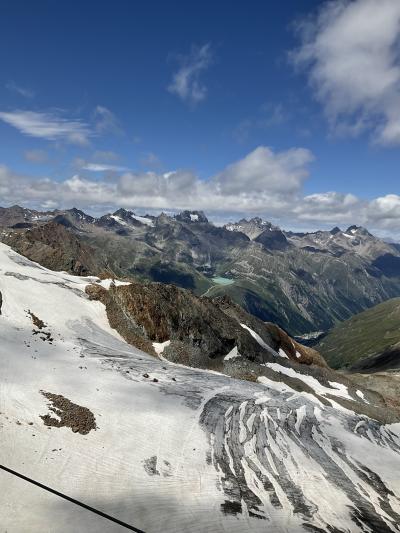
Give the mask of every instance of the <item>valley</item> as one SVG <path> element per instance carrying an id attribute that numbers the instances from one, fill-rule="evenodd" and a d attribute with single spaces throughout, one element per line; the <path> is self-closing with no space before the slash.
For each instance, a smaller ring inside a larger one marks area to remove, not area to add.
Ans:
<path id="1" fill-rule="evenodd" d="M 49 268 L 80 274 L 105 275 L 170 283 L 191 290 L 197 295 L 206 294 L 211 297 L 227 295 L 249 312 L 262 320 L 276 323 L 291 335 L 302 335 L 320 330 L 327 331 L 341 321 L 380 302 L 400 295 L 400 252 L 397 247 L 373 236 L 364 228 L 353 226 L 344 231 L 338 228 L 310 233 L 297 233 L 284 231 L 258 218 L 244 220 L 222 227 L 213 225 L 201 211 L 185 211 L 178 215 L 140 216 L 124 209 L 96 218 L 76 209 L 48 212 L 39 212 L 16 206 L 0 210 L 0 239 L 33 260 L 37 260 Z"/>

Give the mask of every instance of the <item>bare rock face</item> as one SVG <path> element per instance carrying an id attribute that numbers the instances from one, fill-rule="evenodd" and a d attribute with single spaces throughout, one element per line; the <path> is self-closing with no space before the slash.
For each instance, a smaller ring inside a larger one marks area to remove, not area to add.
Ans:
<path id="1" fill-rule="evenodd" d="M 242 355 L 246 359 L 258 364 L 284 358 L 301 364 L 327 366 L 317 351 L 302 346 L 294 341 L 282 330 L 273 324 L 263 322 L 247 313 L 228 298 L 211 299 L 204 297 L 199 298 L 190 292 L 175 286 L 158 283 L 133 281 L 130 285 L 114 287 L 106 290 L 97 285 L 89 285 L 86 290 L 90 298 L 100 300 L 105 304 L 110 324 L 130 343 L 155 356 L 153 342 L 160 343 L 170 341 L 164 355 L 170 360 L 190 366 L 221 369 L 228 353 Z"/>
<path id="2" fill-rule="evenodd" d="M 203 211 L 191 211 L 185 210 L 175 216 L 175 219 L 182 222 L 191 223 L 208 223 L 208 220 Z"/>
<path id="3" fill-rule="evenodd" d="M 237 320 L 241 324 L 245 324 L 263 338 L 270 338 L 270 346 L 278 353 L 281 349 L 287 357 L 287 358 L 298 363 L 308 365 L 314 365 L 324 367 L 328 366 L 323 357 L 315 350 L 299 343 L 290 337 L 285 331 L 275 324 L 270 322 L 264 322 L 252 315 L 248 313 L 240 306 L 236 304 L 227 296 L 213 298 L 213 303 L 219 307 L 223 312 Z"/>
<path id="4" fill-rule="evenodd" d="M 100 299 L 106 306 L 110 324 L 131 342 L 133 337 L 140 338 L 150 343 L 155 342 L 161 343 L 167 341 L 176 342 L 180 358 L 184 358 L 188 365 L 188 359 L 197 359 L 202 356 L 212 360 L 223 359 L 235 346 L 251 360 L 262 362 L 269 359 L 270 355 L 257 341 L 232 318 L 223 313 L 209 298 L 198 298 L 190 292 L 175 286 L 158 283 L 133 282 L 127 286 L 112 287 L 109 291 L 100 292 L 98 288 L 88 290 L 90 296 Z"/>
<path id="5" fill-rule="evenodd" d="M 18 252 L 32 260 L 38 262 L 47 268 L 54 270 L 64 270 L 73 274 L 80 275 L 86 275 L 98 272 L 100 266 L 96 258 L 99 254 L 90 246 L 85 243 L 63 225 L 56 222 L 49 222 L 47 224 L 35 227 L 24 232 L 13 232 L 10 237 L 4 241 L 11 246 Z"/>
<path id="6" fill-rule="evenodd" d="M 271 323 L 266 323 L 266 326 L 272 330 L 275 329 L 280 340 L 281 348 L 287 355 L 289 359 L 295 360 L 302 364 L 311 365 L 315 365 L 323 367 L 327 367 L 328 366 L 324 358 L 320 355 L 318 351 L 310 347 L 304 346 L 293 339 L 283 330 L 276 325 Z"/>
<path id="7" fill-rule="evenodd" d="M 16 225 L 20 225 L 27 224 L 29 225 L 32 219 L 38 219 L 41 217 L 45 217 L 49 213 L 41 212 L 21 207 L 16 205 L 6 208 L 0 207 L 0 226 L 4 226 L 11 227 Z"/>
<path id="8" fill-rule="evenodd" d="M 125 340 L 130 344 L 152 355 L 156 355 L 152 344 L 152 340 L 148 337 L 143 327 L 136 323 L 134 316 L 127 313 L 125 306 L 121 305 L 120 297 L 117 297 L 118 292 L 114 286 L 107 290 L 100 285 L 92 284 L 86 287 L 86 292 L 90 299 L 101 301 L 105 305 L 109 322 L 112 328 L 116 329 Z"/>

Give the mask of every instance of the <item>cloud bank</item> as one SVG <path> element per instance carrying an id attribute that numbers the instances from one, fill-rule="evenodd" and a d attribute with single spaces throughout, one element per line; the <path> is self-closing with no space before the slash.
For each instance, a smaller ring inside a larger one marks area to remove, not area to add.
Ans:
<path id="1" fill-rule="evenodd" d="M 107 174 L 109 167 L 104 164 L 104 175 L 94 179 L 88 173 L 82 172 L 62 181 L 46 178 L 32 178 L 14 173 L 5 166 L 0 166 L 0 195 L 3 205 L 21 204 L 41 208 L 69 207 L 73 205 L 95 212 L 121 207 L 153 212 L 188 209 L 203 209 L 210 215 L 224 221 L 246 215 L 258 215 L 287 227 L 316 229 L 335 225 L 360 224 L 378 232 L 400 238 L 400 195 L 390 194 L 367 201 L 350 194 L 342 194 L 338 192 L 327 192 L 304 195 L 303 186 L 309 175 L 313 154 L 305 148 L 294 148 L 276 153 L 270 147 L 260 146 L 240 160 L 229 165 L 220 172 L 206 180 L 201 179 L 191 171 L 181 170 L 166 172 L 117 172 L 111 180 Z M 100 172 L 99 166 L 90 170 Z"/>

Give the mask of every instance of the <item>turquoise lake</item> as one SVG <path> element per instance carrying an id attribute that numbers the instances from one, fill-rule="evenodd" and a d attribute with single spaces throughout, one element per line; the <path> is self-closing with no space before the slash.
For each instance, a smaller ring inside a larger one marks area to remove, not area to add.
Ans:
<path id="1" fill-rule="evenodd" d="M 212 280 L 215 283 L 219 285 L 229 285 L 234 283 L 234 280 L 228 278 L 220 277 L 213 277 Z"/>

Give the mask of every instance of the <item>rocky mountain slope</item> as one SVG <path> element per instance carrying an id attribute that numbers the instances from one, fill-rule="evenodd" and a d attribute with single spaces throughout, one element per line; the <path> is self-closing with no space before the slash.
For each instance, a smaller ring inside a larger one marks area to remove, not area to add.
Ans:
<path id="1" fill-rule="evenodd" d="M 233 359 L 236 373 L 247 376 L 255 370 L 248 371 L 249 361 L 255 363 L 254 367 L 283 358 L 295 363 L 326 367 L 326 361 L 314 350 L 301 345 L 291 338 L 277 326 L 271 323 L 266 323 L 249 314 L 226 297 L 213 299 L 196 297 L 193 293 L 175 286 L 148 282 L 132 282 L 127 285 L 112 285 L 106 289 L 100 284 L 91 284 L 85 290 L 91 299 L 102 301 L 105 306 L 110 324 L 130 343 L 154 355 L 161 353 L 170 361 L 200 368 L 214 369 L 222 372 L 231 371 Z M 257 379 L 257 373 L 249 378 Z"/>
<path id="2" fill-rule="evenodd" d="M 215 297 L 227 295 L 246 310 L 264 321 L 274 322 L 294 336 L 321 330 L 326 331 L 340 321 L 385 300 L 400 295 L 400 249 L 375 237 L 363 228 L 352 226 L 344 231 L 338 229 L 308 233 L 286 232 L 258 218 L 218 227 L 211 224 L 203 213 L 185 211 L 173 217 L 162 214 L 158 216 L 140 216 L 123 209 L 99 218 L 92 217 L 76 209 L 39 213 L 17 207 L 0 210 L 0 239 L 23 254 L 49 267 L 76 273 L 108 273 L 118 277 L 133 277 L 168 283 L 190 289 L 197 295 Z M 63 228 L 55 231 L 54 223 Z"/>
<path id="3" fill-rule="evenodd" d="M 390 369 L 400 369 L 400 298 L 394 298 L 356 315 L 338 325 L 316 345 L 316 349 L 320 350 L 324 357 L 333 368 L 347 368 L 363 372 L 378 371 Z"/>
<path id="4" fill-rule="evenodd" d="M 202 302 L 178 292 L 175 300 L 182 305 L 183 328 L 176 326 L 173 310 L 159 285 L 146 285 L 141 292 L 137 286 L 48 270 L 0 244 L 0 291 L 3 303 L 0 319 L 0 400 L 1 464 L 148 533 L 186 531 L 278 532 L 321 531 L 386 533 L 400 530 L 400 486 L 398 472 L 400 461 L 400 413 L 381 393 L 372 391 L 328 369 L 296 362 L 294 358 L 272 355 L 268 349 L 257 353 L 262 359 L 252 361 L 251 353 L 225 360 L 221 355 L 202 353 L 205 361 L 219 356 L 226 364 L 223 373 L 171 363 L 162 353 L 165 336 L 171 335 L 171 344 L 180 335 L 184 346 L 197 346 L 197 332 L 205 333 L 204 351 L 211 345 L 210 322 L 200 332 Z M 77 532 L 122 531 L 121 527 L 25 482 L 1 470 L 0 522 L 6 531 L 38 531 Z M 129 312 L 128 322 L 141 319 L 137 324 L 156 352 L 153 356 L 127 343 L 108 323 L 106 305 L 87 296 L 88 286 L 111 292 L 110 300 Z M 255 349 L 255 322 L 240 326 L 246 315 L 227 300 L 215 301 L 221 329 L 219 338 L 243 342 L 242 351 Z M 246 362 L 256 375 L 252 382 L 231 378 L 229 368 Z M 265 330 L 258 330 L 264 343 L 273 342 Z M 160 292 L 160 309 L 149 303 Z M 190 320 L 190 305 L 195 306 Z"/>

